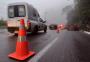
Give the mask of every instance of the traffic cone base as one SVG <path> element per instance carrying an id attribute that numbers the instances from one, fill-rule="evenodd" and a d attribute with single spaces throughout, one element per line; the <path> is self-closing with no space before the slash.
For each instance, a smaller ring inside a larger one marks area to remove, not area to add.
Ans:
<path id="1" fill-rule="evenodd" d="M 32 56 L 36 53 L 32 51 L 28 51 L 28 42 L 24 41 L 25 42 L 18 42 L 17 40 L 16 48 L 16 52 L 12 53 L 9 55 L 8 56 L 15 59 L 20 60 L 24 60 L 31 56 Z"/>
<path id="2" fill-rule="evenodd" d="M 15 59 L 20 60 L 24 60 L 34 55 L 36 53 L 32 51 L 28 51 L 30 52 L 26 55 L 24 56 L 18 56 L 16 52 L 13 53 L 9 55 L 8 56 Z"/>

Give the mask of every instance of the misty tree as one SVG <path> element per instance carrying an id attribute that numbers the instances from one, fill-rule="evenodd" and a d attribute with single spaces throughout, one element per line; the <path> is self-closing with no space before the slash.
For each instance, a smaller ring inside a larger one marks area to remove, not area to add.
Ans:
<path id="1" fill-rule="evenodd" d="M 77 15 L 79 18 L 80 23 L 83 29 L 86 30 L 90 30 L 90 0 L 75 0 L 76 4 L 75 9 L 76 7 Z"/>
<path id="2" fill-rule="evenodd" d="M 67 16 L 68 23 L 66 24 L 75 24 L 76 23 L 80 25 L 81 27 L 81 29 L 85 30 L 90 31 L 90 0 L 74 0 L 75 2 L 75 8 L 72 8 L 72 9 L 68 11 Z M 66 9 L 67 9 L 67 8 L 66 7 Z"/>
<path id="3" fill-rule="evenodd" d="M 62 14 L 66 14 L 73 9 L 72 5 L 67 5 L 67 6 L 63 8 L 62 13 Z"/>
<path id="4" fill-rule="evenodd" d="M 75 8 L 71 5 L 68 6 L 67 5 L 64 9 L 63 7 L 63 12 L 67 14 L 67 25 L 70 24 L 79 24 L 80 23 L 79 20 L 78 14 Z"/>
<path id="5" fill-rule="evenodd" d="M 7 25 L 6 24 L 6 23 L 3 19 L 2 17 L 0 20 L 0 27 L 3 26 Z"/>

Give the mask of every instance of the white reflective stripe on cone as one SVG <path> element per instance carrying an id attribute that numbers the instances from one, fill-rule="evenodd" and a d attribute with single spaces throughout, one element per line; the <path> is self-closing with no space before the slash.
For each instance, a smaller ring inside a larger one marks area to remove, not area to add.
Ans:
<path id="1" fill-rule="evenodd" d="M 19 29 L 24 29 L 25 31 L 25 26 L 21 25 L 20 24 Z"/>
<path id="2" fill-rule="evenodd" d="M 20 42 L 22 42 L 26 41 L 26 36 L 18 36 L 18 39 L 16 39 Z"/>

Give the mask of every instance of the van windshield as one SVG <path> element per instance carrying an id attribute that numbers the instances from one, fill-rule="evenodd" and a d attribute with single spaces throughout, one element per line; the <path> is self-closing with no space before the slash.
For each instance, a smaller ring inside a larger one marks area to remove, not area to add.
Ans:
<path id="1" fill-rule="evenodd" d="M 9 18 L 18 17 L 25 17 L 26 16 L 25 7 L 24 5 L 17 5 L 13 6 L 9 6 L 8 9 L 8 16 Z"/>

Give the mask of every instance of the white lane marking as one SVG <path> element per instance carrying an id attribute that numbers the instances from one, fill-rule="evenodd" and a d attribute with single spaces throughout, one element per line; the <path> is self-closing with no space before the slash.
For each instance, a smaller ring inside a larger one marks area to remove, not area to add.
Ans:
<path id="1" fill-rule="evenodd" d="M 9 38 L 10 36 L 14 36 L 14 34 L 8 33 Z"/>
<path id="2" fill-rule="evenodd" d="M 84 31 L 85 33 L 90 34 L 90 32 Z"/>
<path id="3" fill-rule="evenodd" d="M 57 37 L 50 43 L 42 50 L 29 61 L 30 62 L 38 62 L 38 61 L 48 50 L 52 45 L 53 47 L 53 45 L 58 39 L 58 37 Z"/>

